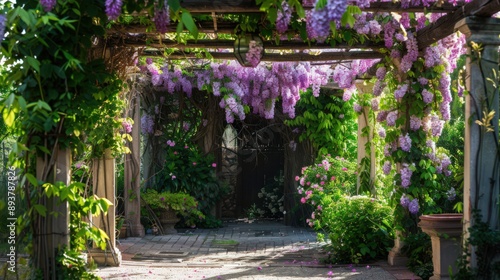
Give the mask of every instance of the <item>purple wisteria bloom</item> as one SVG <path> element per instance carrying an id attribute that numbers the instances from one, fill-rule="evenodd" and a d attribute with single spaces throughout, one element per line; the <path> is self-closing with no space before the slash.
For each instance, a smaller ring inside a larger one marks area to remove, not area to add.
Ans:
<path id="1" fill-rule="evenodd" d="M 55 6 L 57 2 L 57 0 L 40 0 L 40 4 L 41 4 L 45 12 L 50 12 Z"/>
<path id="2" fill-rule="evenodd" d="M 122 7 L 123 3 L 122 0 L 106 0 L 105 5 L 105 11 L 107 15 L 109 20 L 116 20 L 121 14 Z"/>
<path id="3" fill-rule="evenodd" d="M 412 171 L 407 163 L 403 163 L 403 167 L 400 171 L 401 177 L 401 184 L 403 188 L 407 188 L 410 186 L 411 182 Z"/>
<path id="4" fill-rule="evenodd" d="M 391 162 L 389 161 L 385 161 L 384 165 L 383 166 L 383 171 L 385 175 L 387 175 L 391 172 L 392 166 Z"/>
<path id="5" fill-rule="evenodd" d="M 155 27 L 158 32 L 163 34 L 167 32 L 167 27 L 170 23 L 170 21 L 169 6 L 165 3 L 163 7 L 161 9 L 157 9 L 155 10 L 154 19 Z"/>
<path id="6" fill-rule="evenodd" d="M 399 139 L 399 145 L 403 151 L 409 152 L 411 148 L 411 143 L 412 141 L 408 133 L 405 135 L 400 135 L 398 141 Z"/>
<path id="7" fill-rule="evenodd" d="M 5 15 L 0 14 L 0 42 L 4 40 L 3 39 L 6 27 L 6 23 L 7 19 Z"/>
<path id="8" fill-rule="evenodd" d="M 403 194 L 400 199 L 400 203 L 402 207 L 407 208 L 410 203 L 410 199 L 405 195 L 407 194 Z"/>
<path id="9" fill-rule="evenodd" d="M 417 214 L 419 210 L 419 205 L 418 200 L 419 199 L 415 198 L 408 204 L 408 210 L 413 214 Z"/>
<path id="10" fill-rule="evenodd" d="M 416 116 L 412 115 L 410 118 L 410 129 L 414 131 L 420 129 L 421 125 L 421 119 Z"/>
<path id="11" fill-rule="evenodd" d="M 398 112 L 396 111 L 392 111 L 387 114 L 386 122 L 387 121 L 387 126 L 394 126 L 398 117 Z"/>
<path id="12" fill-rule="evenodd" d="M 286 1 L 282 1 L 281 5 L 282 9 L 279 9 L 277 13 L 276 24 L 276 29 L 279 33 L 283 33 L 287 31 L 289 23 L 290 23 L 292 11 L 290 7 Z"/>

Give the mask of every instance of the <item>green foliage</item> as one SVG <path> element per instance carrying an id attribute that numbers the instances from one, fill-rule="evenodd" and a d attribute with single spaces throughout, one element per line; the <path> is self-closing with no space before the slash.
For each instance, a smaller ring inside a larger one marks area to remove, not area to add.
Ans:
<path id="1" fill-rule="evenodd" d="M 282 218 L 284 209 L 284 197 L 283 193 L 284 185 L 284 178 L 281 174 L 273 178 L 273 182 L 267 184 L 262 188 L 258 194 L 259 200 L 259 205 L 252 206 L 252 211 L 247 211 L 249 212 L 249 216 L 253 216 L 253 218 Z"/>
<path id="2" fill-rule="evenodd" d="M 75 250 L 70 250 L 66 248 L 61 251 L 57 257 L 57 279 L 63 280 L 68 279 L 101 279 L 101 278 L 89 272 L 88 272 L 86 260 L 85 258 L 87 255 Z"/>
<path id="3" fill-rule="evenodd" d="M 160 212 L 171 209 L 175 211 L 179 215 L 183 216 L 187 219 L 188 223 L 194 225 L 199 221 L 205 218 L 205 215 L 198 210 L 198 201 L 193 197 L 186 193 L 178 192 L 158 192 L 153 189 L 149 189 L 142 193 L 141 192 L 141 197 L 146 203 L 155 213 L 158 217 Z"/>
<path id="4" fill-rule="evenodd" d="M 498 229 L 493 229 L 485 222 L 483 222 L 483 217 L 479 210 L 476 209 L 473 211 L 474 223 L 469 229 L 470 234 L 467 240 L 461 257 L 458 261 L 458 272 L 454 275 L 452 275 L 452 279 L 458 280 L 477 279 L 494 279 L 496 275 L 500 275 L 500 260 L 496 257 L 500 249 L 500 233 Z M 468 264 L 471 256 L 470 245 L 475 246 L 475 255 L 478 265 L 473 268 Z"/>
<path id="5" fill-rule="evenodd" d="M 427 279 L 433 275 L 432 251 L 432 247 L 430 238 L 427 234 L 420 231 L 420 232 L 407 236 L 404 240 L 404 245 L 402 251 L 409 259 L 408 264 L 408 268 L 418 276 L 423 279 Z"/>
<path id="6" fill-rule="evenodd" d="M 292 120 L 286 120 L 285 124 L 293 128 L 298 128 L 300 132 L 299 141 L 310 140 L 319 155 L 334 154 L 350 158 L 355 158 L 357 151 L 357 127 L 356 116 L 352 109 L 353 101 L 344 102 L 340 97 L 334 94 L 322 92 L 318 97 L 315 97 L 310 89 L 301 95 L 301 97 L 296 106 L 296 117 Z"/>
<path id="7" fill-rule="evenodd" d="M 357 263 L 380 258 L 384 258 L 393 245 L 392 212 L 391 208 L 376 200 L 365 196 L 342 196 L 337 200 L 323 208 L 320 219 L 324 221 L 322 229 L 327 232 L 330 243 L 327 247 L 330 251 L 329 260 L 334 263 Z"/>
<path id="8" fill-rule="evenodd" d="M 46 183 L 42 185 L 44 195 L 49 198 L 54 196 L 59 198 L 62 201 L 67 201 L 70 209 L 70 235 L 71 233 L 70 245 L 71 251 L 80 252 L 86 249 L 87 240 L 93 240 L 103 251 L 106 247 L 106 241 L 109 238 L 104 231 L 86 222 L 82 219 L 89 216 L 105 215 L 112 203 L 105 198 L 100 198 L 95 195 L 86 197 L 85 190 L 85 185 L 81 183 L 75 182 L 67 186 L 59 182 L 55 184 Z M 35 204 L 32 211 L 35 211 L 44 216 L 52 213 L 46 213 L 45 205 Z"/>
<path id="9" fill-rule="evenodd" d="M 163 168 L 157 176 L 156 190 L 161 191 L 184 192 L 191 194 L 200 202 L 199 208 L 203 213 L 208 214 L 223 194 L 225 190 L 221 187 L 216 179 L 214 158 L 210 155 L 203 155 L 197 146 L 184 144 L 181 142 L 177 142 L 172 146 L 166 145 L 166 155 Z"/>

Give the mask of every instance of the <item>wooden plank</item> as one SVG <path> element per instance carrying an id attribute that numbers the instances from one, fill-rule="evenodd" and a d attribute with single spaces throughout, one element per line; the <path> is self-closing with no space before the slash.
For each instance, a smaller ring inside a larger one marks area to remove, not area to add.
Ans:
<path id="1" fill-rule="evenodd" d="M 180 43 L 175 40 L 162 39 L 162 40 L 148 38 L 144 36 L 138 37 L 129 37 L 120 40 L 127 46 L 135 46 L 133 47 L 146 46 L 156 48 L 170 48 L 182 50 L 187 49 L 197 49 L 201 48 L 212 49 L 232 49 L 234 45 L 234 40 L 221 40 L 217 39 L 213 40 L 208 39 L 200 40 L 189 40 L 185 43 Z M 264 48 L 270 50 L 322 50 L 343 49 L 341 50 L 350 49 L 367 49 L 376 50 L 384 47 L 383 43 L 375 43 L 369 42 L 362 44 L 351 45 L 345 44 L 338 44 L 334 46 L 325 43 L 309 44 L 307 42 L 297 41 L 281 41 L 278 46 L 275 41 L 264 41 Z"/>
<path id="2" fill-rule="evenodd" d="M 494 14 L 500 11 L 500 0 L 475 0 L 469 3 L 468 3 L 461 7 L 457 8 L 455 11 L 443 16 L 431 24 L 421 29 L 417 33 L 417 38 L 419 50 L 421 51 L 431 44 L 452 34 L 455 30 L 455 24 L 462 19 L 468 16 L 490 17 Z"/>
<path id="3" fill-rule="evenodd" d="M 299 62 L 314 61 L 334 62 L 358 59 L 377 59 L 382 58 L 385 56 L 379 52 L 371 51 L 360 51 L 344 52 L 340 51 L 338 52 L 324 52 L 317 55 L 305 54 L 306 53 L 286 54 L 265 54 L 261 60 L 261 61 L 276 62 Z M 189 53 L 175 52 L 167 56 L 166 56 L 160 51 L 155 51 L 145 50 L 142 55 L 145 56 L 160 56 L 172 60 L 197 59 L 206 59 L 206 56 L 202 53 L 197 54 Z M 209 52 L 209 54 L 213 59 L 226 60 L 235 60 L 236 58 L 232 52 L 222 53 L 224 52 Z"/>
<path id="4" fill-rule="evenodd" d="M 259 13 L 261 12 L 259 8 L 256 4 L 255 0 L 219 0 L 211 1 L 189 0 L 181 0 L 181 6 L 186 9 L 193 13 L 213 13 L 211 12 L 220 13 Z"/>

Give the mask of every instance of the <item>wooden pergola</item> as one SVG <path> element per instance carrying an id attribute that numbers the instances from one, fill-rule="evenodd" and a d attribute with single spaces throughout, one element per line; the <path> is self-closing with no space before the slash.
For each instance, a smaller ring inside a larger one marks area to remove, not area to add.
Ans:
<path id="1" fill-rule="evenodd" d="M 168 59 L 174 60 L 179 59 L 194 58 L 193 54 L 182 52 L 186 49 L 231 49 L 235 41 L 218 39 L 217 34 L 234 34 L 237 23 L 221 19 L 221 15 L 234 14 L 263 14 L 253 0 L 229 1 L 209 1 L 183 0 L 181 6 L 195 15 L 204 15 L 212 17 L 212 21 L 208 20 L 196 22 L 200 33 L 211 34 L 214 39 L 189 40 L 183 44 L 156 33 L 147 31 L 147 27 L 136 24 L 130 25 L 115 25 L 108 32 L 109 37 L 118 39 L 121 45 L 132 47 L 142 47 L 147 46 L 149 51 L 145 55 L 162 55 L 165 48 L 179 50 L 169 55 Z M 456 31 L 455 26 L 460 20 L 470 16 L 489 18 L 500 10 L 500 2 L 493 0 L 475 0 L 468 3 L 460 2 L 455 6 L 437 1 L 429 7 L 419 6 L 414 6 L 407 8 L 402 8 L 400 3 L 384 2 L 376 2 L 361 10 L 365 12 L 380 13 L 423 12 L 446 14 L 435 22 L 417 31 L 416 38 L 421 51 L 433 43 L 451 34 Z M 351 45 L 341 44 L 332 45 L 327 43 L 308 43 L 298 39 L 292 40 L 281 40 L 277 44 L 276 40 L 264 41 L 265 49 L 274 51 L 293 50 L 317 50 L 324 51 L 320 54 L 288 54 L 268 53 L 263 57 L 262 61 L 334 61 L 358 59 L 370 59 L 379 58 L 383 56 L 379 51 L 383 44 L 368 43 Z M 209 51 L 208 53 L 215 59 L 234 59 L 234 55 L 230 53 L 224 53 Z M 168 28 L 169 33 L 176 33 L 176 26 L 173 22 Z"/>
<path id="2" fill-rule="evenodd" d="M 207 49 L 210 56 L 215 59 L 227 60 L 236 59 L 232 52 L 218 52 L 214 49 L 232 49 L 234 40 L 219 39 L 217 34 L 233 34 L 237 23 L 222 20 L 220 14 L 262 13 L 254 0 L 230 1 L 207 1 L 185 0 L 180 4 L 194 15 L 201 14 L 211 16 L 212 20 L 196 22 L 200 33 L 210 34 L 211 39 L 189 40 L 185 43 L 179 43 L 164 35 L 148 32 L 146 26 L 134 25 L 115 25 L 106 35 L 120 46 L 135 48 L 144 48 L 142 55 L 151 56 L 163 56 L 171 60 L 197 58 L 201 57 L 185 51 L 188 49 Z M 419 12 L 444 13 L 445 15 L 429 25 L 417 31 L 416 36 L 420 51 L 453 33 L 459 31 L 467 35 L 468 40 L 486 44 L 483 57 L 491 61 L 498 61 L 498 47 L 500 43 L 500 22 L 490 17 L 500 11 L 500 0 L 475 0 L 468 3 L 461 2 L 455 6 L 449 4 L 436 2 L 430 7 L 417 6 L 403 9 L 399 3 L 385 2 L 376 2 L 361 10 L 367 12 L 388 12 L 392 13 Z M 379 50 L 385 46 L 381 44 L 368 42 L 364 44 L 348 45 L 344 44 L 332 45 L 324 43 L 309 44 L 298 39 L 275 41 L 264 41 L 266 53 L 262 61 L 308 61 L 318 63 L 331 64 L 358 59 L 377 59 L 385 55 Z M 493 168 L 492 159 L 487 156 L 478 156 L 474 153 L 481 145 L 497 149 L 494 139 L 483 139 L 481 143 L 477 136 L 479 128 L 467 125 L 465 139 L 465 156 L 464 231 L 470 226 L 472 208 L 478 204 L 479 196 L 489 196 L 478 192 L 480 184 L 489 184 L 489 178 L 482 178 L 480 182 L 476 182 L 475 162 L 479 160 L 481 168 L 488 170 Z M 130 147 L 133 153 L 127 156 L 127 162 L 133 163 L 126 170 L 125 194 L 139 193 L 140 172 L 138 172 L 140 159 L 139 144 L 135 141 Z M 132 234 L 139 237 L 143 231 L 140 221 L 139 201 L 125 198 L 129 202 L 126 206 L 126 213 L 137 213 L 126 217 L 131 223 Z M 468 88 L 481 88 L 485 81 L 478 78 L 480 70 L 468 63 L 469 77 Z M 467 96 L 466 111 L 466 119 L 475 114 L 476 109 L 471 98 Z M 134 100 L 132 104 L 135 110 L 132 116 L 135 122 L 139 124 L 139 100 Z M 316 50 L 315 54 L 303 53 L 286 53 L 290 50 Z M 134 125 L 133 138 L 139 139 L 139 125 Z M 491 226 L 498 228 L 498 210 L 496 216 L 492 220 Z M 478 99 L 486 94 L 480 91 L 471 94 Z M 174 49 L 168 57 L 164 55 L 164 49 Z M 175 25 L 171 23 L 168 32 L 176 32 Z M 498 115 L 493 121 L 498 133 Z M 498 70 L 498 62 L 488 66 Z"/>

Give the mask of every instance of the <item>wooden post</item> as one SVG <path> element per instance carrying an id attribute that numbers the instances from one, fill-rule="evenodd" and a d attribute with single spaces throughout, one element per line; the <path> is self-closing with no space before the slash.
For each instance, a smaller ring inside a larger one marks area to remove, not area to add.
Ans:
<path id="1" fill-rule="evenodd" d="M 34 268 L 42 270 L 43 279 L 57 279 L 56 262 L 56 257 L 59 249 L 65 247 L 69 247 L 69 208 L 67 202 L 60 202 L 59 197 L 53 196 L 49 198 L 42 194 L 38 203 L 46 207 L 46 218 L 38 214 L 33 222 L 35 230 L 33 236 Z M 37 157 L 36 170 L 37 179 L 50 183 L 61 182 L 67 185 L 70 183 L 70 177 L 71 155 L 70 150 L 56 148 L 53 156 L 55 159 L 53 167 L 49 158 Z"/>
<path id="2" fill-rule="evenodd" d="M 140 120 L 140 94 L 135 94 L 131 100 L 131 105 L 130 116 L 134 122 L 132 129 L 132 135 L 133 141 L 127 144 L 132 154 L 125 154 L 125 166 L 124 175 L 125 179 L 124 186 L 124 195 L 125 217 L 126 221 L 129 225 L 130 233 L 131 237 L 143 237 L 145 233 L 144 227 L 141 223 L 140 219 L 141 215 L 140 210 L 141 210 L 140 199 L 140 149 L 140 129 L 141 125 Z"/>
<path id="3" fill-rule="evenodd" d="M 361 113 L 358 117 L 358 130 L 357 137 L 358 141 L 357 152 L 357 158 L 358 166 L 360 166 L 361 162 L 365 157 L 369 157 L 370 161 L 370 186 L 363 186 L 371 191 L 372 195 L 376 195 L 375 185 L 376 171 L 376 167 L 375 146 L 373 140 L 373 126 L 369 126 L 369 115 L 370 107 L 364 107 Z M 360 95 L 361 94 L 366 94 L 371 93 L 373 88 L 373 84 L 368 84 L 363 81 L 356 81 L 355 85 Z M 357 180 L 357 192 L 359 193 L 361 189 L 361 183 L 360 174 L 358 171 Z M 369 130 L 368 136 L 362 136 L 362 131 L 367 127 L 369 127 Z M 369 150 L 370 154 L 368 156 L 366 146 L 369 142 Z"/>
<path id="4" fill-rule="evenodd" d="M 115 237 L 116 234 L 115 207 L 113 204 L 108 210 L 108 214 L 102 214 L 97 216 L 92 219 L 94 225 L 104 231 L 110 238 L 105 251 L 95 248 L 90 252 L 89 257 L 93 258 L 96 263 L 102 265 L 119 266 L 121 263 L 121 252 L 116 248 Z M 105 198 L 114 203 L 115 201 L 115 159 L 112 155 L 109 148 L 101 158 L 94 159 L 93 166 L 93 190 L 94 194 L 101 198 Z"/>
<path id="5" fill-rule="evenodd" d="M 468 43 L 474 42 L 482 46 L 480 65 L 475 61 L 467 60 L 467 81 L 466 85 L 470 93 L 466 98 L 466 116 L 464 157 L 464 223 L 465 241 L 468 237 L 467 229 L 474 223 L 472 213 L 473 209 L 479 209 L 483 217 L 483 221 L 489 223 L 491 229 L 498 230 L 499 226 L 498 196 L 499 188 L 498 175 L 493 176 L 499 167 L 494 163 L 498 163 L 498 111 L 499 105 L 498 92 L 494 90 L 493 85 L 489 79 L 498 83 L 498 76 L 492 76 L 499 73 L 499 56 L 498 51 L 500 44 L 500 20 L 493 18 L 484 18 L 468 17 L 455 24 L 455 28 L 466 35 Z M 495 110 L 495 115 L 490 124 L 494 127 L 494 132 L 482 133 L 482 128 L 473 121 L 484 116 L 482 112 Z M 470 263 L 472 267 L 476 267 L 475 247 L 471 247 L 471 256 Z"/>

